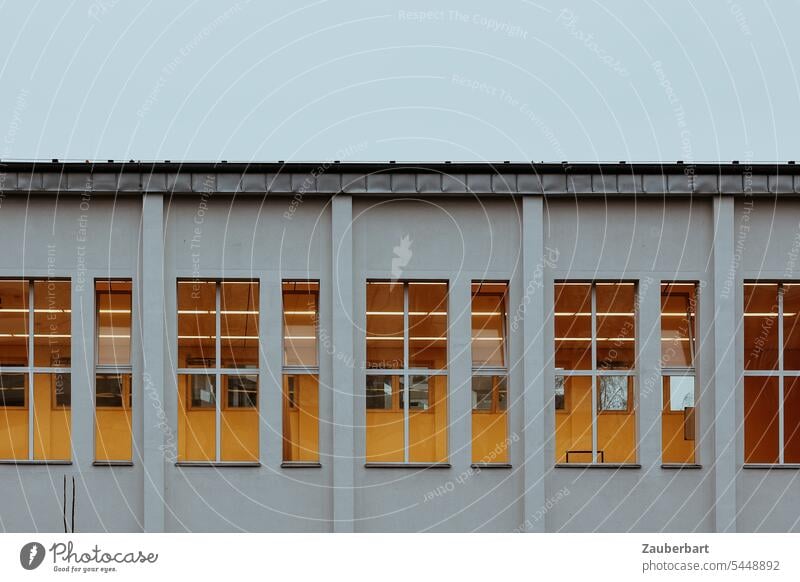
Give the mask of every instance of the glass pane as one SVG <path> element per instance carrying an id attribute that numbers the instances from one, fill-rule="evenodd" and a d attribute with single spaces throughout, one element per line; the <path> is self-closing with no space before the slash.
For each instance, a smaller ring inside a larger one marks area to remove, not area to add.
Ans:
<path id="1" fill-rule="evenodd" d="M 216 461 L 216 408 L 215 401 L 216 384 L 214 375 L 196 374 L 178 376 L 178 391 L 179 405 L 178 428 L 178 461 Z"/>
<path id="2" fill-rule="evenodd" d="M 36 366 L 50 367 L 69 366 L 71 358 L 71 308 L 70 304 L 71 290 L 71 283 L 67 281 L 35 281 L 34 286 L 34 357 Z"/>
<path id="3" fill-rule="evenodd" d="M 319 458 L 318 444 L 319 440 L 318 398 L 319 390 L 317 376 L 308 374 L 302 375 L 284 375 L 283 447 L 283 461 L 295 461 L 318 462 Z"/>
<path id="4" fill-rule="evenodd" d="M 591 377 L 585 376 L 562 377 L 556 382 L 564 387 L 564 408 L 556 411 L 556 463 L 593 463 L 592 452 L 592 425 L 593 421 L 592 400 L 592 382 Z"/>
<path id="5" fill-rule="evenodd" d="M 592 369 L 591 354 L 591 340 L 592 336 L 591 317 L 591 285 L 587 284 L 565 283 L 557 283 L 555 287 L 555 315 L 554 319 L 556 368 L 563 370 L 588 370 Z"/>
<path id="6" fill-rule="evenodd" d="M 69 460 L 71 456 L 71 441 L 70 378 L 68 374 L 34 374 L 34 460 Z"/>
<path id="7" fill-rule="evenodd" d="M 472 463 L 508 463 L 508 442 L 506 404 L 507 393 L 505 376 L 473 376 L 472 383 L 473 404 L 472 423 Z"/>
<path id="8" fill-rule="evenodd" d="M 101 461 L 129 461 L 132 457 L 131 398 L 131 374 L 98 374 L 96 378 L 95 443 L 95 459 Z"/>
<path id="9" fill-rule="evenodd" d="M 179 281 L 177 286 L 178 300 L 178 366 L 184 368 L 207 368 L 216 366 L 216 283 L 212 282 L 186 281 Z"/>
<path id="10" fill-rule="evenodd" d="M 399 401 L 399 394 L 403 389 L 403 377 L 383 375 L 376 376 L 368 375 L 366 379 L 366 462 L 403 462 L 405 458 L 405 434 L 404 411 L 398 407 Z"/>
<path id="11" fill-rule="evenodd" d="M 0 365 L 7 366 L 28 366 L 28 318 L 29 314 L 28 295 L 28 282 L 21 280 L 0 280 Z"/>
<path id="12" fill-rule="evenodd" d="M 744 413 L 745 463 L 777 463 L 779 459 L 779 428 L 778 415 L 779 408 L 778 377 L 751 377 L 744 377 Z"/>
<path id="13" fill-rule="evenodd" d="M 29 416 L 27 406 L 27 374 L 3 373 L 0 376 L 0 459 L 19 460 L 28 458 L 29 430 Z"/>
<path id="14" fill-rule="evenodd" d="M 284 366 L 297 366 L 314 367 L 318 366 L 317 353 L 317 332 L 319 292 L 319 282 L 283 282 L 284 337 Z"/>
<path id="15" fill-rule="evenodd" d="M 633 369 L 635 365 L 635 317 L 634 313 L 636 288 L 633 283 L 597 283 L 596 288 L 596 301 L 597 317 L 596 321 L 597 355 L 597 370 Z"/>
<path id="16" fill-rule="evenodd" d="M 411 368 L 442 369 L 447 368 L 447 295 L 448 287 L 446 283 L 408 283 L 409 303 L 409 356 Z"/>
<path id="17" fill-rule="evenodd" d="M 402 283 L 375 282 L 367 282 L 367 367 L 375 369 L 401 369 L 404 365 L 404 287 Z"/>
<path id="18" fill-rule="evenodd" d="M 778 365 L 778 284 L 766 284 L 744 283 L 744 370 L 776 370 Z"/>
<path id="19" fill-rule="evenodd" d="M 670 283 L 661 285 L 661 368 L 687 368 L 694 367 L 695 334 L 696 294 L 696 287 L 695 283 L 687 284 Z"/>
<path id="20" fill-rule="evenodd" d="M 473 411 L 492 411 L 493 376 L 473 376 L 472 381 L 472 407 Z"/>
<path id="21" fill-rule="evenodd" d="M 783 330 L 784 342 L 783 363 L 784 369 L 793 371 L 800 370 L 800 285 L 796 284 L 783 284 Z"/>
<path id="22" fill-rule="evenodd" d="M 497 394 L 497 411 L 505 411 L 507 408 L 507 379 L 504 375 L 503 377 L 495 377 L 496 386 Z"/>
<path id="23" fill-rule="evenodd" d="M 221 456 L 221 461 L 257 462 L 259 447 L 258 421 L 259 417 L 257 406 L 258 396 L 258 375 L 223 375 L 222 382 L 226 397 L 224 401 L 226 405 L 221 412 L 221 432 L 220 436 Z"/>
<path id="24" fill-rule="evenodd" d="M 688 376 L 663 376 L 662 438 L 662 463 L 695 463 L 695 438 L 694 377 Z"/>
<path id="25" fill-rule="evenodd" d="M 784 463 L 800 463 L 800 377 L 784 377 L 784 404 L 783 408 L 784 418 Z"/>
<path id="26" fill-rule="evenodd" d="M 221 330 L 221 367 L 230 369 L 241 368 L 257 368 L 259 360 L 259 282 L 249 282 L 235 281 L 221 283 L 221 318 L 220 322 Z"/>
<path id="27" fill-rule="evenodd" d="M 128 281 L 96 281 L 97 339 L 97 345 L 96 349 L 98 365 L 123 366 L 129 366 L 130 362 L 132 283 Z"/>
<path id="28" fill-rule="evenodd" d="M 554 398 L 555 406 L 555 410 L 566 410 L 565 391 L 565 380 L 564 376 L 555 376 Z"/>
<path id="29" fill-rule="evenodd" d="M 597 416 L 597 453 L 599 462 L 614 463 L 636 463 L 636 437 L 635 414 L 633 404 L 634 377 L 614 376 L 616 377 L 598 377 L 598 382 L 600 389 L 600 399 L 604 401 L 599 405 L 600 409 Z"/>
<path id="30" fill-rule="evenodd" d="M 505 351 L 506 301 L 507 283 L 472 283 L 472 353 L 473 367 L 485 366 L 500 367 L 505 366 Z"/>
<path id="31" fill-rule="evenodd" d="M 408 458 L 409 462 L 427 462 L 434 463 L 447 461 L 447 376 L 426 376 L 414 375 L 409 378 L 409 445 Z"/>
<path id="32" fill-rule="evenodd" d="M 399 400 L 397 396 L 402 392 L 403 380 L 403 376 L 375 375 L 368 375 L 366 378 L 366 409 L 383 410 L 397 409 Z"/>

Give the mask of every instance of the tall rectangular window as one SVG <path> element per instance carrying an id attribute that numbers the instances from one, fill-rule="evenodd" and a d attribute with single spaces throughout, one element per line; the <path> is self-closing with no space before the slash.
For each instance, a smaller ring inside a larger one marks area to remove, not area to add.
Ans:
<path id="1" fill-rule="evenodd" d="M 17 461 L 36 460 L 65 461 L 71 459 L 71 286 L 70 280 L 0 280 L 0 459 Z"/>
<path id="2" fill-rule="evenodd" d="M 287 463 L 297 462 L 314 463 L 319 462 L 319 383 L 318 328 L 319 306 L 319 281 L 284 281 L 282 286 L 283 308 L 283 461 Z"/>
<path id="3" fill-rule="evenodd" d="M 696 462 L 696 432 L 695 395 L 696 389 L 695 372 L 697 283 L 661 283 L 661 359 L 662 381 L 662 462 L 668 464 L 692 464 Z"/>
<path id="4" fill-rule="evenodd" d="M 259 368 L 259 283 L 255 281 L 206 281 L 190 280 L 177 283 L 178 309 L 178 393 L 179 411 L 178 434 L 178 462 L 259 462 L 259 419 L 258 404 Z"/>
<path id="5" fill-rule="evenodd" d="M 636 463 L 635 387 L 636 361 L 636 285 L 631 282 L 605 283 L 558 282 L 555 286 L 555 364 L 556 463 Z"/>
<path id="6" fill-rule="evenodd" d="M 471 350 L 472 356 L 472 463 L 508 463 L 508 429 L 507 412 L 508 390 L 508 370 L 506 346 L 507 322 L 507 282 L 472 282 L 472 325 Z"/>
<path id="7" fill-rule="evenodd" d="M 95 280 L 96 331 L 95 390 L 95 460 L 101 462 L 132 461 L 132 371 L 131 364 L 132 280 Z"/>
<path id="8" fill-rule="evenodd" d="M 771 464 L 800 463 L 800 323 L 800 284 L 785 282 L 745 282 L 744 287 L 744 410 L 745 463 L 766 463 Z"/>
<path id="9" fill-rule="evenodd" d="M 447 372 L 448 360 L 447 343 L 448 313 L 447 306 L 448 286 L 447 282 L 406 282 L 368 281 L 367 285 L 366 390 L 366 428 L 367 462 L 410 463 L 447 463 Z"/>

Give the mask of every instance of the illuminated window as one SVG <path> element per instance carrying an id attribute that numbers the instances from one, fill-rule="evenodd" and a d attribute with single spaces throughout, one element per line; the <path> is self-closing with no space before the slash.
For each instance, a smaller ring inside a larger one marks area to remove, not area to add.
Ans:
<path id="1" fill-rule="evenodd" d="M 178 435 L 178 462 L 258 462 L 259 456 L 259 283 L 255 281 L 192 281 L 178 281 L 178 390 L 179 412 Z"/>
<path id="2" fill-rule="evenodd" d="M 283 281 L 283 462 L 319 462 L 319 388 L 318 349 L 319 283 L 308 281 Z"/>
<path id="3" fill-rule="evenodd" d="M 472 282 L 472 335 L 471 340 L 472 364 L 472 463 L 508 463 L 507 377 L 506 334 L 507 319 L 506 315 L 507 283 L 489 282 Z"/>
<path id="4" fill-rule="evenodd" d="M 366 425 L 367 462 L 419 462 L 424 463 L 447 462 L 447 301 L 448 285 L 444 282 L 391 282 L 375 281 L 367 283 L 366 394 Z"/>
<path id="5" fill-rule="evenodd" d="M 95 460 L 100 461 L 132 461 L 132 385 L 131 360 L 132 280 L 95 280 L 96 329 L 95 406 Z"/>
<path id="6" fill-rule="evenodd" d="M 695 334 L 697 285 L 693 283 L 661 283 L 661 358 L 662 382 L 662 463 L 691 464 L 696 462 L 695 365 L 695 353 L 696 347 Z"/>
<path id="7" fill-rule="evenodd" d="M 71 460 L 71 283 L 67 280 L 0 280 L 0 459 L 21 461 L 32 460 Z"/>
<path id="8" fill-rule="evenodd" d="M 745 463 L 800 463 L 800 324 L 800 283 L 762 283 L 750 282 L 744 284 L 744 409 Z"/>
<path id="9" fill-rule="evenodd" d="M 554 391 L 554 403 L 556 419 L 556 463 L 636 463 L 635 387 L 636 345 L 636 287 L 634 283 L 583 283 L 561 282 L 555 284 L 555 349 L 556 371 Z"/>

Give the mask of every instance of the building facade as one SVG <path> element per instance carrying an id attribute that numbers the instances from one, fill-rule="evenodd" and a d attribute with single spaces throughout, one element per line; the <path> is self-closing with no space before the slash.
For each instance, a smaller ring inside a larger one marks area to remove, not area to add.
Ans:
<path id="1" fill-rule="evenodd" d="M 502 531 L 610 531 L 800 531 L 800 326 L 794 327 L 800 308 L 800 177 L 794 164 L 576 164 L 344 163 L 298 164 L 62 163 L 0 163 L 0 359 L 0 529 L 7 531 L 64 531 L 64 505 L 75 505 L 75 531 Z"/>

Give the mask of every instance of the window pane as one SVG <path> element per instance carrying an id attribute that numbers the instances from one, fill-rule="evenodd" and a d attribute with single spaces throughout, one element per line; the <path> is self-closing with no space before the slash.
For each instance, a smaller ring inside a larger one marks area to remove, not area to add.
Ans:
<path id="1" fill-rule="evenodd" d="M 800 370 L 800 285 L 796 284 L 783 284 L 783 330 L 784 342 L 783 363 L 784 369 L 793 371 Z"/>
<path id="2" fill-rule="evenodd" d="M 592 368 L 591 355 L 591 340 L 592 336 L 591 315 L 591 285 L 587 284 L 557 283 L 555 287 L 555 315 L 554 320 L 555 330 L 555 350 L 556 368 L 564 370 L 588 370 Z"/>
<path id="3" fill-rule="evenodd" d="M 183 368 L 206 367 L 216 367 L 216 283 L 212 282 L 186 281 L 179 281 L 177 286 L 178 298 L 178 366 Z"/>
<path id="4" fill-rule="evenodd" d="M 71 441 L 70 378 L 68 374 L 34 374 L 34 459 L 41 460 L 69 460 L 71 456 Z"/>
<path id="5" fill-rule="evenodd" d="M 3 373 L 0 376 L 0 459 L 13 460 L 28 459 L 29 429 L 29 424 L 27 404 L 27 374 Z"/>
<path id="6" fill-rule="evenodd" d="M 601 370 L 624 369 L 632 369 L 635 365 L 635 317 L 634 313 L 636 286 L 631 283 L 597 283 L 596 288 L 596 301 L 597 317 L 596 321 L 597 355 L 597 368 Z"/>
<path id="7" fill-rule="evenodd" d="M 764 284 L 744 283 L 744 370 L 777 370 L 778 360 L 778 284 Z"/>
<path id="8" fill-rule="evenodd" d="M 565 408 L 556 410 L 556 463 L 592 463 L 592 424 L 593 420 L 592 401 L 592 377 L 582 376 L 565 377 L 561 376 L 557 383 L 563 386 Z"/>
<path id="9" fill-rule="evenodd" d="M 554 400 L 555 404 L 555 408 L 557 411 L 566 410 L 565 389 L 565 380 L 564 376 L 555 376 Z"/>
<path id="10" fill-rule="evenodd" d="M 448 287 L 446 283 L 408 283 L 409 303 L 409 356 L 411 368 L 443 369 L 447 368 L 447 293 Z"/>
<path id="11" fill-rule="evenodd" d="M 28 282 L 21 280 L 0 280 L 0 366 L 28 366 L 28 313 L 29 309 L 28 300 Z"/>
<path id="12" fill-rule="evenodd" d="M 98 365 L 123 366 L 130 366 L 131 318 L 131 308 L 132 282 L 128 281 L 96 281 L 97 337 L 97 344 L 96 349 Z"/>
<path id="13" fill-rule="evenodd" d="M 601 400 L 600 409 L 597 415 L 597 452 L 599 461 L 609 463 L 636 463 L 636 437 L 635 414 L 633 404 L 634 377 L 628 376 L 602 377 L 598 378 Z"/>
<path id="14" fill-rule="evenodd" d="M 414 375 L 409 377 L 409 462 L 447 462 L 447 404 L 446 400 L 447 382 L 446 376 L 426 376 Z"/>
<path id="15" fill-rule="evenodd" d="M 505 376 L 479 376 L 475 375 L 472 380 L 473 407 L 472 420 L 472 463 L 508 463 L 508 447 L 506 405 L 507 393 Z"/>
<path id="16" fill-rule="evenodd" d="M 178 429 L 178 461 L 216 461 L 216 455 L 216 385 L 215 376 L 202 374 L 178 375 L 178 392 L 179 406 Z"/>
<path id="17" fill-rule="evenodd" d="M 405 458 L 405 444 L 404 411 L 399 406 L 399 394 L 403 389 L 403 377 L 383 375 L 376 376 L 368 375 L 366 379 L 366 462 L 403 462 Z"/>
<path id="18" fill-rule="evenodd" d="M 500 367 L 505 366 L 505 351 L 506 301 L 507 283 L 472 283 L 472 353 L 473 367 L 485 366 Z"/>
<path id="19" fill-rule="evenodd" d="M 317 353 L 317 333 L 319 290 L 319 282 L 283 282 L 284 337 L 284 366 L 297 366 L 314 367 L 318 366 Z"/>
<path id="20" fill-rule="evenodd" d="M 693 376 L 663 376 L 662 438 L 662 463 L 695 463 L 695 422 L 694 395 L 695 383 Z"/>
<path id="21" fill-rule="evenodd" d="M 492 408 L 494 376 L 473 376 L 472 381 L 472 405 L 473 411 L 491 411 Z"/>
<path id="22" fill-rule="evenodd" d="M 694 283 L 689 284 L 670 283 L 661 285 L 661 368 L 687 368 L 694 367 L 696 296 L 696 287 Z"/>
<path id="23" fill-rule="evenodd" d="M 317 376 L 309 374 L 301 375 L 284 375 L 283 442 L 283 461 L 295 461 L 318 462 L 319 458 L 318 444 L 319 438 L 318 399 L 319 389 Z"/>
<path id="24" fill-rule="evenodd" d="M 375 369 L 399 369 L 404 367 L 404 287 L 403 283 L 367 282 L 367 367 Z"/>
<path id="25" fill-rule="evenodd" d="M 131 374 L 97 374 L 95 384 L 96 394 L 95 459 L 101 461 L 130 461 L 132 457 L 131 400 Z"/>
<path id="26" fill-rule="evenodd" d="M 745 463 L 775 463 L 779 462 L 778 378 L 774 377 L 744 377 L 744 403 Z"/>
<path id="27" fill-rule="evenodd" d="M 253 375 L 222 375 L 223 388 L 227 395 L 225 400 L 226 404 L 221 413 L 221 461 L 257 462 L 259 449 L 258 436 L 258 421 L 259 417 L 257 405 L 258 397 L 258 375 Z"/>
<path id="28" fill-rule="evenodd" d="M 784 377 L 784 404 L 783 408 L 784 418 L 784 463 L 800 463 L 800 377 Z"/>
<path id="29" fill-rule="evenodd" d="M 35 281 L 34 286 L 34 353 L 36 366 L 50 367 L 69 366 L 71 357 L 70 349 L 71 345 L 71 308 L 70 304 L 71 286 L 70 281 Z"/>
<path id="30" fill-rule="evenodd" d="M 221 283 L 220 297 L 221 307 L 221 367 L 226 368 L 257 368 L 259 360 L 259 329 L 258 324 L 259 316 L 259 282 L 251 282 L 233 281 Z"/>

